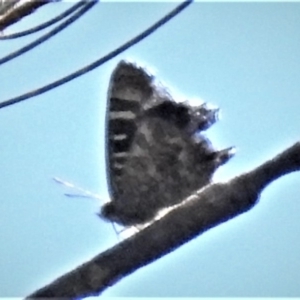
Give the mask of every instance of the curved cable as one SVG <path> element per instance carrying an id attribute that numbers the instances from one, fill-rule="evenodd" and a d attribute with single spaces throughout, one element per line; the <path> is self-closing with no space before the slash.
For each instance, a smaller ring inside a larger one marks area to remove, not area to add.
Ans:
<path id="1" fill-rule="evenodd" d="M 62 78 L 44 86 L 21 95 L 7 100 L 0 103 L 0 109 L 7 106 L 14 104 L 39 95 L 70 81 L 98 67 L 139 42 L 148 36 L 160 27 L 169 21 L 178 14 L 182 11 L 189 5 L 194 1 L 192 0 L 187 0 L 179 5 L 173 10 L 151 26 L 147 29 L 132 39 L 103 57 L 88 65 Z"/>
<path id="2" fill-rule="evenodd" d="M 81 0 L 81 1 L 77 3 L 70 8 L 66 10 L 62 13 L 55 17 L 39 25 L 26 30 L 14 33 L 8 34 L 1 36 L 0 35 L 0 40 L 4 40 L 13 39 L 26 36 L 27 35 L 35 33 L 52 25 L 58 22 L 71 14 L 88 1 L 84 0 Z"/>
<path id="3" fill-rule="evenodd" d="M 21 55 L 37 46 L 61 31 L 72 23 L 79 18 L 93 6 L 97 3 L 97 1 L 93 1 L 91 2 L 87 2 L 82 9 L 81 9 L 76 13 L 65 21 L 46 34 L 25 46 L 16 51 L 11 53 L 8 55 L 1 58 L 0 59 L 0 65 L 5 63 Z"/>

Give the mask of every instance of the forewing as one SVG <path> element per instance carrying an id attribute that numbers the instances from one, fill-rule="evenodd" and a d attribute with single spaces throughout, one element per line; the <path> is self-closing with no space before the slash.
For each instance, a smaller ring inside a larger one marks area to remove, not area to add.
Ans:
<path id="1" fill-rule="evenodd" d="M 144 108 L 152 98 L 153 92 L 153 85 L 152 87 L 153 76 L 149 75 L 143 68 L 139 67 L 132 63 L 125 61 L 121 61 L 117 66 L 112 74 L 108 94 L 106 117 L 106 168 L 109 190 L 111 196 L 114 201 L 118 200 L 119 190 L 119 183 L 122 178 L 124 165 L 130 159 L 131 155 L 132 142 L 144 112 Z"/>

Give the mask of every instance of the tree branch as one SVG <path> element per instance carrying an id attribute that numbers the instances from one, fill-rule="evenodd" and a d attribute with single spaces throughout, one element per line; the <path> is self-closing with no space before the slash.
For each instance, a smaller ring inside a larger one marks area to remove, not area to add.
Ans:
<path id="1" fill-rule="evenodd" d="M 269 183 L 286 174 L 300 169 L 300 141 L 277 156 L 249 172 L 240 175 L 225 183 L 215 183 L 204 188 L 191 196 L 163 217 L 135 235 L 127 239 L 102 253 L 41 289 L 28 296 L 29 299 L 40 297 L 67 297 L 73 299 L 79 297 L 85 297 L 99 294 L 106 288 L 114 284 L 123 277 L 146 265 L 171 251 L 207 230 L 247 211 L 257 203 L 261 192 Z"/>
<path id="2" fill-rule="evenodd" d="M 11 1 L 0 0 L 0 15 L 4 15 L 5 14 L 10 10 L 19 2 L 21 1 L 19 0 L 9 0 Z"/>
<path id="3" fill-rule="evenodd" d="M 86 0 L 80 0 L 70 7 L 63 12 L 59 14 L 47 21 L 41 23 L 28 29 L 7 34 L 0 36 L 0 40 L 7 40 L 14 39 L 26 36 L 35 33 L 48 27 L 68 17 L 86 3 Z"/>
<path id="4" fill-rule="evenodd" d="M 37 9 L 45 4 L 53 2 L 52 0 L 30 0 L 32 1 L 27 1 L 19 6 L 13 8 L 8 10 L 4 15 L 0 17 L 0 31 L 4 30 L 7 27 L 17 22 L 24 17 L 30 14 L 31 14 Z"/>
<path id="5" fill-rule="evenodd" d="M 86 1 L 86 3 L 76 12 L 71 16 L 49 31 L 33 41 L 17 50 L 5 56 L 0 58 L 0 65 L 1 65 L 27 52 L 31 50 L 35 47 L 41 44 L 54 36 L 59 33 L 70 25 L 81 17 L 97 3 L 95 0 L 90 0 L 92 1 Z"/>

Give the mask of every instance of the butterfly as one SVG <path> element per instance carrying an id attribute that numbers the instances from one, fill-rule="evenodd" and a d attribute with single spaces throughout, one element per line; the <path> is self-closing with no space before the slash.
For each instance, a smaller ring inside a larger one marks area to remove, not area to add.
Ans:
<path id="1" fill-rule="evenodd" d="M 154 219 L 160 210 L 180 203 L 191 194 L 210 183 L 213 174 L 218 167 L 228 161 L 233 155 L 233 147 L 217 151 L 213 148 L 210 142 L 202 133 L 217 121 L 218 115 L 218 109 L 210 107 L 205 103 L 194 107 L 186 102 L 177 103 L 172 97 L 166 88 L 156 81 L 155 77 L 137 64 L 122 60 L 116 67 L 111 76 L 108 94 L 106 117 L 106 170 L 109 192 L 111 201 L 103 205 L 99 214 L 102 218 L 126 226 L 134 226 L 149 222 Z"/>

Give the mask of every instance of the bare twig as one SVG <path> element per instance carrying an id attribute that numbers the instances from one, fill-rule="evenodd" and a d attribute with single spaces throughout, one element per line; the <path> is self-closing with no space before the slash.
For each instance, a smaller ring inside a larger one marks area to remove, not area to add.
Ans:
<path id="1" fill-rule="evenodd" d="M 8 13 L 9 10 L 13 9 L 13 7 L 17 5 L 18 2 L 20 2 L 20 0 L 9 0 L 11 1 L 4 0 L 0 0 L 0 15 L 4 15 L 4 14 Z"/>
<path id="2" fill-rule="evenodd" d="M 174 209 L 162 218 L 140 232 L 99 255 L 41 289 L 32 294 L 27 298 L 48 297 L 67 297 L 71 299 L 99 294 L 106 288 L 114 284 L 123 277 L 143 266 L 170 252 L 203 232 L 249 210 L 256 204 L 261 192 L 268 184 L 282 176 L 291 172 L 300 170 L 300 141 L 277 156 L 251 171 L 236 177 L 226 183 L 215 183 L 204 188 L 188 198 L 178 207 Z"/>
<path id="3" fill-rule="evenodd" d="M 4 15 L 0 17 L 0 31 L 1 31 L 7 27 L 17 22 L 24 17 L 32 13 L 37 9 L 46 4 L 49 3 L 54 2 L 51 0 L 30 0 L 32 1 L 27 1 L 22 4 L 21 5 L 7 11 Z"/>
<path id="4" fill-rule="evenodd" d="M 36 26 L 32 27 L 32 28 L 17 32 L 6 34 L 2 36 L 0 36 L 0 40 L 6 40 L 19 38 L 28 35 L 35 33 L 48 27 L 62 20 L 70 15 L 75 11 L 79 9 L 81 6 L 85 4 L 86 0 L 82 0 L 78 2 L 77 2 L 71 7 L 66 10 L 62 13 L 51 19 Z"/>
<path id="5" fill-rule="evenodd" d="M 42 43 L 51 38 L 73 23 L 82 16 L 95 5 L 97 0 L 90 0 L 92 1 L 87 1 L 86 4 L 75 13 L 60 24 L 47 33 L 38 38 L 32 42 L 21 48 L 1 58 L 0 59 L 0 65 L 1 65 L 27 52 L 31 50 Z"/>

